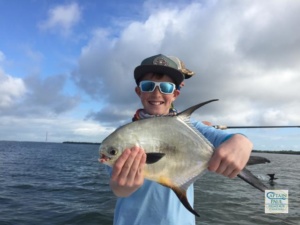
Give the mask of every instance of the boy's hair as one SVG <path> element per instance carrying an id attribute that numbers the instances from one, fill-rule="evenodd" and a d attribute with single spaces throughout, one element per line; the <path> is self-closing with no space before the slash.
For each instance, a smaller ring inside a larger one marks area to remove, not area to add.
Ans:
<path id="1" fill-rule="evenodd" d="M 178 66 L 178 70 L 182 72 L 180 73 L 184 73 L 183 74 L 185 78 L 185 79 L 189 79 L 190 78 L 194 75 L 195 75 L 195 73 L 187 68 L 185 66 L 184 62 L 179 59 L 178 57 L 172 56 L 166 56 L 169 58 L 174 61 L 177 65 Z"/>
<path id="2" fill-rule="evenodd" d="M 166 76 L 164 75 L 168 76 L 167 74 L 159 73 L 147 73 L 152 77 L 150 78 L 155 78 L 159 79 L 159 80 L 163 78 L 163 76 Z M 139 84 L 144 78 L 144 77 L 146 74 L 142 76 L 141 76 L 139 80 L 136 81 L 137 85 L 139 85 Z M 172 77 L 169 78 L 171 78 L 173 83 L 175 84 L 174 79 L 173 81 Z"/>

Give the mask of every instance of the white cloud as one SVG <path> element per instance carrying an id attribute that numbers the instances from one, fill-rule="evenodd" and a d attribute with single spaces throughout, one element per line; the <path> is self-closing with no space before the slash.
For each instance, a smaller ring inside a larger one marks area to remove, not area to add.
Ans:
<path id="1" fill-rule="evenodd" d="M 79 5 L 76 3 L 71 3 L 67 5 L 59 5 L 55 7 L 50 9 L 48 13 L 48 19 L 44 21 L 39 24 L 39 27 L 44 30 L 54 30 L 54 31 L 58 30 L 61 34 L 65 35 L 69 35 L 72 30 L 73 27 L 80 21 L 81 17 L 81 11 Z"/>
<path id="2" fill-rule="evenodd" d="M 220 98 L 219 102 L 201 109 L 201 117 L 215 119 L 222 123 L 243 124 L 294 123 L 300 122 L 294 115 L 298 110 L 289 111 L 290 105 L 296 102 L 299 97 L 298 90 L 300 83 L 298 58 L 300 51 L 299 46 L 294 40 L 300 41 L 300 33 L 297 21 L 298 14 L 296 8 L 300 9 L 300 4 L 290 0 L 288 4 L 281 1 L 275 1 L 270 4 L 259 1 L 224 2 L 216 1 L 206 5 L 195 2 L 186 6 L 157 8 L 153 10 L 149 9 L 150 15 L 143 21 L 132 21 L 120 32 L 120 36 L 112 38 L 108 32 L 100 36 L 94 35 L 82 52 L 79 62 L 79 69 L 72 74 L 78 85 L 94 98 L 106 102 L 106 106 L 100 113 L 93 113 L 98 120 L 105 118 L 109 121 L 121 121 L 125 119 L 110 113 L 111 118 L 107 118 L 107 109 L 113 109 L 117 107 L 123 112 L 132 107 L 132 114 L 140 106 L 138 97 L 134 94 L 133 70 L 144 57 L 160 53 L 179 56 L 185 63 L 188 68 L 196 72 L 195 77 L 187 81 L 175 105 L 180 111 L 199 102 L 213 98 Z M 284 50 L 286 46 L 294 46 L 292 52 Z M 287 30 L 285 26 L 276 26 L 280 23 L 294 29 Z M 261 21 L 260 15 L 266 17 L 268 21 Z M 286 57 L 293 60 L 278 60 Z M 300 111 L 299 103 L 296 107 Z"/>
<path id="3" fill-rule="evenodd" d="M 5 73 L 0 67 L 0 109 L 6 108 L 12 105 L 20 98 L 25 94 L 26 90 L 25 84 L 21 78 L 16 78 L 6 74 Z"/>
<path id="4" fill-rule="evenodd" d="M 64 117 L 30 118 L 25 119 L 11 116 L 3 116 L 0 121 L 0 140 L 2 140 L 1 138 L 5 137 L 5 140 L 34 141 L 45 141 L 46 133 L 49 142 L 77 141 L 86 142 L 101 142 L 107 135 L 113 131 L 112 128 L 106 128 L 96 124 L 89 121 L 85 121 L 78 119 L 73 119 L 69 117 Z M 19 129 L 14 129 L 17 127 Z"/>
<path id="5" fill-rule="evenodd" d="M 23 118 L 35 117 L 39 116 L 46 117 L 53 115 L 59 115 L 68 112 L 77 107 L 81 99 L 80 95 L 67 93 L 64 90 L 67 80 L 67 75 L 59 74 L 61 75 L 50 76 L 43 78 L 39 74 L 27 76 L 23 78 L 19 78 L 6 74 L 0 67 L 0 116 L 10 115 Z"/>
<path id="6" fill-rule="evenodd" d="M 84 35 L 89 35 L 89 29 L 93 29 L 92 36 L 87 43 L 80 42 L 81 50 L 77 68 L 71 68 L 73 81 L 92 99 L 92 103 L 80 92 L 74 95 L 67 91 L 69 83 L 68 72 L 43 77 L 48 72 L 34 76 L 27 76 L 23 80 L 5 74 L 6 83 L 10 88 L 0 83 L 1 90 L 6 92 L 0 95 L 0 102 L 7 107 L 22 98 L 21 104 L 2 113 L 1 123 L 8 122 L 7 130 L 16 125 L 21 129 L 18 135 L 31 133 L 32 137 L 24 136 L 24 140 L 37 140 L 40 134 L 43 142 L 45 131 L 56 141 L 72 140 L 93 141 L 99 140 L 115 127 L 131 119 L 137 108 L 141 107 L 139 99 L 134 92 L 135 84 L 133 77 L 133 70 L 144 58 L 159 53 L 178 56 L 183 60 L 188 68 L 196 72 L 195 76 L 187 81 L 175 105 L 180 111 L 197 103 L 214 98 L 220 98 L 219 102 L 213 103 L 198 110 L 194 115 L 200 120 L 208 120 L 214 123 L 229 125 L 294 125 L 300 123 L 299 111 L 300 63 L 300 41 L 299 18 L 300 2 L 275 0 L 271 2 L 256 0 L 234 1 L 179 1 L 168 4 L 155 0 L 145 1 L 144 7 L 137 12 L 130 7 L 127 15 L 134 16 L 126 21 L 111 14 L 112 21 L 89 21 L 97 10 L 88 11 L 89 15 L 82 15 L 81 8 L 77 3 L 59 5 L 50 9 L 47 17 L 39 26 L 42 30 L 58 32 L 64 35 L 70 35 L 83 16 L 85 24 Z M 34 47 L 35 51 L 27 51 L 27 56 L 39 64 L 47 55 L 44 68 L 49 68 L 47 62 L 57 60 L 52 58 L 52 52 L 42 52 L 42 48 Z M 81 101 L 80 113 L 87 121 L 63 118 L 67 113 L 76 112 Z M 77 46 L 62 46 L 61 54 L 66 55 L 70 48 L 78 53 Z M 266 136 L 260 136 L 262 144 L 271 135 L 267 132 Z M 0 63 L 5 60 L 4 54 L 0 52 Z M 297 133 L 293 139 L 294 144 L 300 138 Z M 18 119 L 20 115 L 28 120 Z M 99 2 L 92 6 L 102 6 Z M 91 27 L 98 23 L 101 27 Z M 88 10 L 87 4 L 81 4 Z M 97 14 L 96 18 L 101 18 L 101 14 Z M 28 89 L 22 91 L 22 85 Z M 87 104 L 92 110 L 86 109 Z M 35 120 L 38 116 L 43 119 Z M 76 37 L 83 34 L 76 33 Z"/>

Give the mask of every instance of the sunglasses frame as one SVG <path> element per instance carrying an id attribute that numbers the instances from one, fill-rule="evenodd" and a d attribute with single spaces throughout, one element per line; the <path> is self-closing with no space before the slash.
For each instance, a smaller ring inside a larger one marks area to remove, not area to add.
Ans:
<path id="1" fill-rule="evenodd" d="M 161 82 L 157 82 L 149 80 L 144 80 L 140 82 L 139 87 L 142 92 L 153 92 L 156 88 L 157 87 L 158 87 L 160 92 L 163 94 L 173 94 L 176 89 L 176 85 L 174 83 L 165 81 Z M 172 85 L 173 89 L 171 93 L 166 93 L 162 91 L 160 85 L 162 83 L 167 83 Z M 154 83 L 155 85 L 152 91 L 143 91 L 142 87 L 142 83 L 146 83 L 147 82 Z"/>

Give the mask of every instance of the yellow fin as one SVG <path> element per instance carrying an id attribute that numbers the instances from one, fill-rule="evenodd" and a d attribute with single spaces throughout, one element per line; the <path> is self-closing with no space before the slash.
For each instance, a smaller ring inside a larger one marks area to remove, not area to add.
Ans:
<path id="1" fill-rule="evenodd" d="M 160 176 L 157 181 L 159 183 L 164 186 L 168 187 L 172 189 L 172 188 L 174 185 L 171 180 L 170 178 L 162 176 Z"/>
<path id="2" fill-rule="evenodd" d="M 173 186 L 172 190 L 173 190 L 181 202 L 185 207 L 188 210 L 196 216 L 200 217 L 200 215 L 193 209 L 188 201 L 186 194 L 186 190 L 180 189 L 179 187 Z"/>
<path id="3" fill-rule="evenodd" d="M 173 184 L 173 182 L 168 177 L 164 177 L 162 176 L 156 181 L 160 184 L 169 188 L 173 190 L 179 199 L 180 201 L 185 207 L 188 210 L 196 216 L 200 217 L 198 216 L 201 216 L 193 209 L 188 201 L 186 194 L 186 190 L 183 189 Z"/>

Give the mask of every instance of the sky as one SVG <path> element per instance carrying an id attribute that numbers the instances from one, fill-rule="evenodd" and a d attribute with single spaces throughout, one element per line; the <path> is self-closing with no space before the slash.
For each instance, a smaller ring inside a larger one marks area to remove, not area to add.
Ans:
<path id="1" fill-rule="evenodd" d="M 100 142 L 119 126 L 130 122 L 135 111 L 143 106 L 134 91 L 133 69 L 145 58 L 158 54 L 176 56 L 184 62 L 187 68 L 197 73 L 187 81 L 174 105 L 179 112 L 198 103 L 215 98 L 220 99 L 196 111 L 192 116 L 196 119 L 209 121 L 217 125 L 239 126 L 288 125 L 300 125 L 300 28 L 300 1 L 288 0 L 242 0 L 212 0 L 208 1 L 196 0 L 144 0 L 104 0 L 100 1 L 86 0 L 62 1 L 52 0 L 0 0 L 0 140 L 29 141 L 44 141 L 55 142 L 71 141 Z M 300 151 L 300 129 L 296 128 L 272 129 L 228 129 L 227 132 L 236 132 L 245 134 L 254 144 L 254 149 L 263 150 L 291 150 Z"/>

